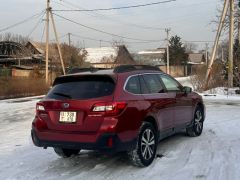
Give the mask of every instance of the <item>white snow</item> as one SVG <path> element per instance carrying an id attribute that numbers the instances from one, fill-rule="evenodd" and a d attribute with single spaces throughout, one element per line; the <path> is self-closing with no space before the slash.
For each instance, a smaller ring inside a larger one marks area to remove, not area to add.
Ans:
<path id="1" fill-rule="evenodd" d="M 99 48 L 87 48 L 83 50 L 87 52 L 86 62 L 95 63 L 99 63 L 114 62 L 119 50 L 119 47 L 103 47 Z"/>
<path id="2" fill-rule="evenodd" d="M 177 77 L 176 80 L 180 82 L 183 86 L 187 86 L 193 88 L 193 86 L 192 86 L 190 78 L 192 77 L 189 76 L 187 77 Z"/>
<path id="3" fill-rule="evenodd" d="M 240 180 L 240 139 L 240 99 L 236 95 L 231 98 L 222 98 L 224 95 L 212 97 L 204 97 L 207 111 L 207 117 L 205 122 L 203 134 L 199 137 L 193 138 L 188 137 L 183 133 L 170 137 L 160 142 L 158 148 L 158 154 L 164 156 L 161 158 L 156 158 L 152 165 L 146 168 L 139 168 L 132 166 L 124 155 L 120 154 L 112 156 L 104 155 L 91 151 L 83 151 L 77 156 L 66 159 L 59 158 L 50 147 L 46 150 L 36 147 L 32 144 L 30 136 L 31 122 L 34 116 L 36 99 L 32 98 L 26 98 L 19 100 L 10 100 L 0 101 L 0 179 L 14 179 L 18 180 L 35 179 L 68 179 L 73 180 L 77 179 L 98 180 L 119 180 L 123 179 L 132 180 L 143 180 L 148 179 L 155 180 L 190 180 L 194 179 L 223 180 Z"/>

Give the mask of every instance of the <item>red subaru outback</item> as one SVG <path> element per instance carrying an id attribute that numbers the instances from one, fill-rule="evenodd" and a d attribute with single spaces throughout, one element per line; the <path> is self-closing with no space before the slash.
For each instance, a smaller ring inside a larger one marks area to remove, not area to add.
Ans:
<path id="1" fill-rule="evenodd" d="M 180 83 L 170 76 L 162 72 L 157 68 L 150 66 L 130 65 L 126 65 L 107 70 L 91 69 L 86 69 L 85 72 L 79 72 L 56 78 L 52 88 L 43 100 L 37 103 L 36 108 L 36 115 L 33 121 L 31 134 L 33 141 L 36 146 L 45 148 L 49 147 L 53 147 L 56 153 L 63 157 L 69 157 L 72 155 L 78 154 L 81 149 L 94 150 L 98 150 L 106 152 L 116 152 L 123 151 L 128 152 L 130 158 L 133 163 L 138 166 L 148 166 L 154 160 L 158 143 L 160 140 L 181 130 L 186 129 L 188 136 L 198 136 L 202 133 L 205 116 L 205 108 L 201 96 L 194 92 L 188 87 L 183 87 Z"/>

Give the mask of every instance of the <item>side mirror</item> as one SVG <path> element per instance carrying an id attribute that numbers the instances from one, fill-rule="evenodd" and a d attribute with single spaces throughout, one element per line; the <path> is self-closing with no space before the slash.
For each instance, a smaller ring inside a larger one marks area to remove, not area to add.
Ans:
<path id="1" fill-rule="evenodd" d="M 183 92 L 186 94 L 191 93 L 192 92 L 192 88 L 190 87 L 184 86 L 183 88 Z"/>

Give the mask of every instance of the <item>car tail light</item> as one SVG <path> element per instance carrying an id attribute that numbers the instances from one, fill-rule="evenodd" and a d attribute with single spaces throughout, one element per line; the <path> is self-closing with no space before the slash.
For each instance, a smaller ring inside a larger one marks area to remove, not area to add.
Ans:
<path id="1" fill-rule="evenodd" d="M 108 116 L 114 116 L 118 115 L 126 108 L 127 104 L 126 102 L 108 102 L 106 103 L 98 103 L 93 106 L 92 111 L 92 112 L 96 113 L 100 113 Z"/>
<path id="2" fill-rule="evenodd" d="M 45 109 L 43 105 L 37 105 L 36 109 L 37 107 L 37 110 L 41 111 L 45 111 Z"/>
<path id="3" fill-rule="evenodd" d="M 36 116 L 34 122 L 33 120 L 33 124 L 38 130 L 42 130 L 47 129 L 47 125 L 44 119 L 45 116 L 46 118 L 47 112 L 46 113 L 45 108 L 43 104 L 39 103 L 37 103 L 36 106 Z"/>
<path id="4" fill-rule="evenodd" d="M 41 103 L 37 103 L 36 106 L 36 113 L 38 116 L 41 112 L 45 112 L 45 108 Z"/>

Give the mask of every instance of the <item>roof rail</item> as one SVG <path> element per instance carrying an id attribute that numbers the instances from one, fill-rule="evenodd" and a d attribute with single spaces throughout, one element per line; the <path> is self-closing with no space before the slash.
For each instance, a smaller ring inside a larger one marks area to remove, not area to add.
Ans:
<path id="1" fill-rule="evenodd" d="M 115 69 L 114 67 L 114 73 L 122 73 L 131 71 L 144 70 L 160 71 L 161 71 L 158 67 L 147 65 L 123 65 L 119 66 L 118 65 Z"/>
<path id="2" fill-rule="evenodd" d="M 72 74 L 84 72 L 97 72 L 95 71 L 110 69 L 108 68 L 100 68 L 91 67 L 87 68 L 75 68 L 71 69 L 66 73 L 68 74 Z"/>
<path id="3" fill-rule="evenodd" d="M 121 65 L 116 67 L 115 67 L 113 71 L 115 73 L 121 73 L 133 71 L 144 70 L 159 71 L 163 72 L 157 67 L 148 65 Z M 96 72 L 102 70 L 106 70 L 111 69 L 113 68 L 99 68 L 91 67 L 89 68 L 75 68 L 71 69 L 66 73 L 68 74 L 72 74 L 86 72 Z"/>

